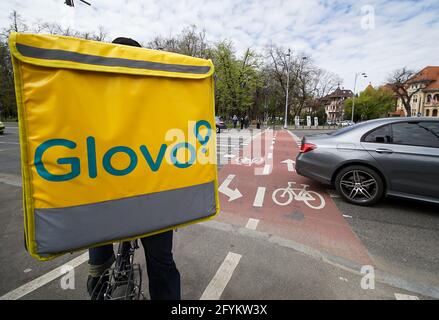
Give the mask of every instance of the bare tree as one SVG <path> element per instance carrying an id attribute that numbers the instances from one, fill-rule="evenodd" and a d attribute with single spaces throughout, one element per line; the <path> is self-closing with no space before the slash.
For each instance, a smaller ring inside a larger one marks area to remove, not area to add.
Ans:
<path id="1" fill-rule="evenodd" d="M 411 115 L 411 100 L 414 95 L 424 88 L 420 86 L 410 91 L 410 82 L 417 73 L 405 67 L 394 71 L 388 76 L 387 82 L 391 85 L 392 89 L 396 95 L 401 101 L 406 111 L 407 115 Z"/>
<path id="2" fill-rule="evenodd" d="M 209 58 L 209 47 L 206 40 L 206 35 L 205 30 L 199 31 L 195 25 L 184 28 L 180 34 L 176 36 L 171 35 L 167 37 L 160 36 L 156 36 L 152 41 L 148 42 L 147 47 L 158 50 L 162 50 L 179 53 L 195 57 L 204 58 Z"/>
<path id="3" fill-rule="evenodd" d="M 320 99 L 324 97 L 336 89 L 340 85 L 344 82 L 337 74 L 319 68 L 315 70 L 315 75 L 313 79 L 314 80 L 313 87 L 313 94 L 315 99 Z"/>
<path id="4" fill-rule="evenodd" d="M 2 39 L 6 39 L 8 38 L 10 33 L 13 32 L 24 32 L 28 31 L 28 26 L 17 12 L 16 10 L 15 10 L 10 13 L 9 17 L 10 25 L 7 27 L 1 30 L 1 37 Z"/>
<path id="5" fill-rule="evenodd" d="M 290 95 L 288 102 L 288 108 L 293 117 L 301 114 L 305 107 L 313 108 L 315 99 L 322 97 L 328 93 L 340 82 L 338 76 L 318 68 L 310 58 L 300 53 L 292 53 L 288 56 L 287 50 L 272 45 L 268 49 L 269 67 L 274 77 L 282 90 L 284 97 L 286 96 L 287 70 L 289 74 L 289 83 L 288 88 Z"/>

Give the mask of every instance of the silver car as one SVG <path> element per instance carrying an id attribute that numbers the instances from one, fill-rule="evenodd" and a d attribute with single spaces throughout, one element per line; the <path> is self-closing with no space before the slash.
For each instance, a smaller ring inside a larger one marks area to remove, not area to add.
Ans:
<path id="1" fill-rule="evenodd" d="M 328 134 L 303 137 L 301 145 L 301 150 L 296 160 L 296 170 L 298 174 L 334 186 L 342 197 L 348 202 L 360 205 L 372 205 L 386 195 L 439 203 L 439 119 L 429 118 L 385 118 L 368 121 L 343 128 Z"/>

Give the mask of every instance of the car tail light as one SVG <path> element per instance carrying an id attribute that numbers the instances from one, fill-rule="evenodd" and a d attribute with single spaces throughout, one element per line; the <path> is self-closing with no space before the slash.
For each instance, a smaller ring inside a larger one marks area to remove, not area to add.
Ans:
<path id="1" fill-rule="evenodd" d="M 303 143 L 301 144 L 300 153 L 306 153 L 313 150 L 317 148 L 317 146 L 313 144 L 309 143 Z"/>

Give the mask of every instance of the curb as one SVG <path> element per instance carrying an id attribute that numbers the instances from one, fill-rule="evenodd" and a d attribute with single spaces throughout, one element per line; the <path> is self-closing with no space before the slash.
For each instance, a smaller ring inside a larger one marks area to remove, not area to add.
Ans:
<path id="1" fill-rule="evenodd" d="M 199 223 L 206 227 L 227 232 L 235 232 L 245 236 L 262 240 L 284 247 L 289 248 L 318 260 L 359 276 L 365 275 L 361 271 L 362 265 L 351 261 L 344 258 L 332 255 L 307 246 L 303 245 L 292 240 L 283 238 L 255 230 L 248 229 L 244 227 L 237 226 L 223 222 L 211 220 L 211 221 Z M 439 299 L 439 287 L 431 286 L 421 283 L 406 280 L 378 269 L 374 266 L 375 277 L 375 281 L 392 286 L 393 287 L 412 292 L 425 296 Z"/>

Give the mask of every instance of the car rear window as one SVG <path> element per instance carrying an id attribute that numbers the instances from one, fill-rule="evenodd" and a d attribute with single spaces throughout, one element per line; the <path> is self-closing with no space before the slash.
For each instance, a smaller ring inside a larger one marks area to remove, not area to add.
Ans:
<path id="1" fill-rule="evenodd" d="M 390 125 L 385 125 L 374 130 L 367 134 L 364 138 L 364 142 L 379 143 L 390 143 L 391 141 L 391 130 Z"/>

